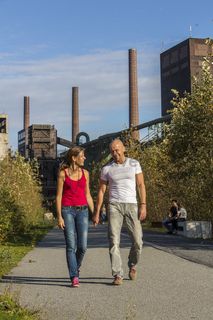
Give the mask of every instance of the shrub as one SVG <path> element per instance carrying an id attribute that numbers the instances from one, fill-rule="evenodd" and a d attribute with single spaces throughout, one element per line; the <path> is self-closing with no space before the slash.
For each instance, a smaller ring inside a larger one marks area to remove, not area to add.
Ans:
<path id="1" fill-rule="evenodd" d="M 19 155 L 15 155 L 14 157 L 9 156 L 0 162 L 0 170 L 1 174 L 0 187 L 0 229 L 1 233 L 0 240 L 1 241 L 12 235 L 16 235 L 27 231 L 31 227 L 36 224 L 41 220 L 43 215 L 41 189 L 39 183 L 37 165 L 35 161 L 31 162 L 26 162 L 24 158 Z"/>

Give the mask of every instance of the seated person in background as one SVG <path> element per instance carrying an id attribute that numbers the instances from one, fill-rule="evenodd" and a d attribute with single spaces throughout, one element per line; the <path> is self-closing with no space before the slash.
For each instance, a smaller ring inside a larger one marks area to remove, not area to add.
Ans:
<path id="1" fill-rule="evenodd" d="M 177 228 L 178 210 L 178 204 L 176 199 L 172 199 L 172 206 L 171 206 L 169 214 L 167 218 L 162 221 L 163 226 L 167 229 L 169 234 L 176 234 L 177 232 Z"/>
<path id="2" fill-rule="evenodd" d="M 186 221 L 187 217 L 187 212 L 185 208 L 179 203 L 178 204 L 178 221 Z"/>

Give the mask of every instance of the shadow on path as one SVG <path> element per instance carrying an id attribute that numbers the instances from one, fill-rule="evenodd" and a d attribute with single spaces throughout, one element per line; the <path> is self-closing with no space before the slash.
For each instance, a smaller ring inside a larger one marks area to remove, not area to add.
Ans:
<path id="1" fill-rule="evenodd" d="M 70 279 L 68 278 L 60 278 L 40 277 L 34 277 L 14 276 L 3 276 L 3 277 L 0 281 L 2 283 L 8 283 L 8 284 L 12 283 L 23 284 L 34 285 L 55 286 L 70 287 Z M 84 278 L 80 278 L 80 282 L 86 284 L 97 284 L 101 285 L 103 284 L 107 285 L 111 285 L 112 278 L 100 277 L 82 277 Z"/>

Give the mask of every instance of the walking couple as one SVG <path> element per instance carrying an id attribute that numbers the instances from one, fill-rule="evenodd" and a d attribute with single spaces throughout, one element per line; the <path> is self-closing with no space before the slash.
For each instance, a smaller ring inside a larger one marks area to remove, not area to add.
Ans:
<path id="1" fill-rule="evenodd" d="M 141 221 L 146 218 L 146 194 L 143 175 L 140 164 L 137 160 L 125 157 L 125 148 L 121 140 L 115 139 L 110 145 L 110 150 L 113 161 L 102 168 L 100 178 L 100 183 L 95 210 L 89 187 L 89 175 L 88 171 L 82 168 L 85 160 L 84 151 L 81 147 L 74 147 L 69 150 L 67 154 L 67 165 L 60 168 L 57 184 L 56 204 L 58 221 L 58 226 L 63 229 L 65 238 L 67 263 L 72 287 L 79 287 L 79 275 L 81 264 L 87 248 L 88 220 L 88 207 L 93 214 L 92 219 L 95 226 L 99 223 L 99 219 L 104 196 L 108 184 L 109 187 L 108 225 L 109 245 L 109 251 L 111 263 L 113 279 L 112 285 L 118 285 L 122 284 L 124 274 L 123 273 L 122 263 L 120 253 L 120 235 L 123 222 L 125 221 L 132 243 L 128 259 L 129 277 L 132 280 L 136 279 L 136 267 L 138 263 L 142 248 L 142 234 Z M 136 194 L 137 189 L 139 197 L 139 203 L 137 203 Z"/>

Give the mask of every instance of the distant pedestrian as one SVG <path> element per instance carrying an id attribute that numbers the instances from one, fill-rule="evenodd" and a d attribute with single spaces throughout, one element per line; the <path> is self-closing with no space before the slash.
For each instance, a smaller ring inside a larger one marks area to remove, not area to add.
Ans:
<path id="1" fill-rule="evenodd" d="M 79 275 L 80 269 L 87 247 L 88 221 L 88 206 L 92 213 L 94 209 L 93 201 L 90 193 L 89 182 L 89 175 L 88 171 L 82 168 L 85 160 L 84 149 L 80 147 L 75 146 L 68 151 L 67 156 L 67 165 L 60 167 L 57 183 L 57 187 L 56 204 L 58 223 L 59 228 L 63 229 L 65 238 L 67 263 L 72 286 L 77 288 L 79 285 Z"/>
<path id="2" fill-rule="evenodd" d="M 114 279 L 112 285 L 121 285 L 123 280 L 124 275 L 120 253 L 120 235 L 123 222 L 125 221 L 130 235 L 132 244 L 128 259 L 129 277 L 132 281 L 136 279 L 136 267 L 138 263 L 142 248 L 142 232 L 141 221 L 145 219 L 146 215 L 146 194 L 143 175 L 139 161 L 124 156 L 125 148 L 121 140 L 117 139 L 110 144 L 110 149 L 113 161 L 102 168 L 100 180 L 100 185 L 98 194 L 95 214 L 93 218 L 94 225 L 98 224 L 102 204 L 107 185 L 109 186 L 108 224 L 109 250 L 111 262 L 112 272 Z M 136 185 L 139 193 L 139 204 L 137 204 L 136 193 Z"/>

